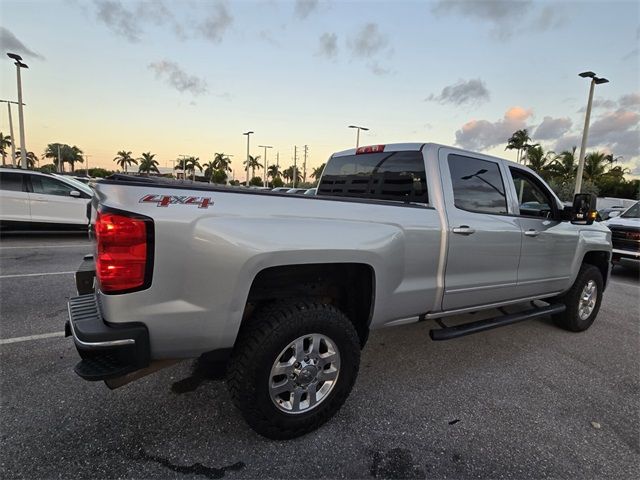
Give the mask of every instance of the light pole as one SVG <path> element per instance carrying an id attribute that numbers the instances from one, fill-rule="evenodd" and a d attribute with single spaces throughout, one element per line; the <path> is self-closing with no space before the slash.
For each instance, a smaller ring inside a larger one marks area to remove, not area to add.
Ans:
<path id="1" fill-rule="evenodd" d="M 359 146 L 359 142 L 360 132 L 361 130 L 366 131 L 370 130 L 368 129 L 370 128 L 352 125 L 351 125 L 347 128 L 352 128 L 357 129 L 356 144 L 356 148 L 360 147 Z"/>
<path id="2" fill-rule="evenodd" d="M 11 104 L 16 104 L 19 102 L 15 102 L 6 100 L 0 100 L 0 102 L 7 103 L 8 111 L 9 123 L 11 142 L 11 153 L 12 165 L 15 169 L 16 163 L 15 140 L 12 119 Z"/>
<path id="3" fill-rule="evenodd" d="M 21 73 L 21 68 L 28 68 L 28 66 L 22 62 L 22 57 L 13 53 L 7 53 L 7 55 L 15 61 L 17 76 L 18 99 L 19 117 L 20 145 L 21 161 L 22 169 L 27 169 L 26 145 L 24 125 L 23 103 L 22 98 Z"/>
<path id="4" fill-rule="evenodd" d="M 584 158 L 588 134 L 593 95 L 595 86 L 597 84 L 609 83 L 609 79 L 596 77 L 595 72 L 587 71 L 579 74 L 580 77 L 587 78 L 591 78 L 589 95 L 585 118 L 584 128 L 579 156 L 579 160 L 575 186 L 574 195 L 580 193 L 582 185 L 582 179 L 584 167 Z"/>
<path id="5" fill-rule="evenodd" d="M 262 145 L 258 145 L 259 148 L 264 148 L 264 181 L 263 185 L 267 187 L 268 174 L 267 170 L 268 166 L 267 159 L 267 149 L 272 148 L 274 147 L 272 146 Z"/>
<path id="6" fill-rule="evenodd" d="M 250 135 L 255 133 L 252 131 L 248 131 L 242 134 L 247 136 L 247 147 L 246 168 L 246 179 L 245 186 L 248 187 L 249 185 L 249 162 L 250 142 Z"/>

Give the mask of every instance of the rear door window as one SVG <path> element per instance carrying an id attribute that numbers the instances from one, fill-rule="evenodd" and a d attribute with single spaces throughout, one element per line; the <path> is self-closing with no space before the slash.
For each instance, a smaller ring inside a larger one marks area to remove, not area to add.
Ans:
<path id="1" fill-rule="evenodd" d="M 339 196 L 381 200 L 401 201 L 407 203 L 429 203 L 424 161 L 421 151 L 402 151 L 400 152 L 381 152 L 352 155 L 331 158 L 326 166 L 317 191 L 317 196 Z"/>
<path id="2" fill-rule="evenodd" d="M 0 190 L 23 192 L 23 174 L 15 172 L 0 172 Z"/>
<path id="3" fill-rule="evenodd" d="M 460 155 L 450 154 L 447 158 L 453 187 L 454 203 L 457 208 L 473 212 L 496 214 L 507 214 L 507 203 L 504 184 L 500 171 L 498 163 Z"/>

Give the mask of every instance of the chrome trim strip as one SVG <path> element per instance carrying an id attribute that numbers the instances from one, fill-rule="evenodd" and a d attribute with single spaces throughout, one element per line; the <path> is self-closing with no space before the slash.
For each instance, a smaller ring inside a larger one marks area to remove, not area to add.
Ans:
<path id="1" fill-rule="evenodd" d="M 537 280 L 523 281 L 518 281 L 517 285 L 527 285 L 531 284 L 544 283 L 548 282 L 565 280 L 569 280 L 572 278 L 569 276 L 564 276 L 562 277 L 558 277 L 542 279 Z"/>
<path id="2" fill-rule="evenodd" d="M 72 317 L 70 304 L 68 303 L 69 322 L 73 338 L 75 343 L 80 346 L 87 348 L 100 348 L 118 346 L 135 344 L 135 339 L 125 339 L 109 341 L 101 342 L 85 342 L 79 339 L 76 334 L 74 326 Z"/>
<path id="3" fill-rule="evenodd" d="M 611 253 L 617 253 L 617 254 L 633 256 L 633 257 L 640 258 L 640 252 L 627 250 L 613 248 Z"/>
<path id="4" fill-rule="evenodd" d="M 472 312 L 504 306 L 530 301 L 547 298 L 560 294 L 560 290 L 555 292 L 551 292 L 547 294 L 530 297 L 525 297 L 507 301 L 481 305 L 459 309 L 442 312 L 428 313 L 425 316 L 426 319 L 432 319 Z"/>
<path id="5" fill-rule="evenodd" d="M 449 290 L 445 290 L 445 294 L 451 294 L 468 292 L 473 291 L 490 289 L 495 288 L 499 288 L 512 287 L 517 285 L 516 281 L 511 283 L 499 284 L 488 285 L 476 287 L 469 287 Z"/>

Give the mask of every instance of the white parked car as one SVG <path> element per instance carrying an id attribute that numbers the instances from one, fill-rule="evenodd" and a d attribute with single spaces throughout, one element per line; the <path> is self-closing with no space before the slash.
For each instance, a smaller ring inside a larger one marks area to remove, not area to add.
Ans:
<path id="1" fill-rule="evenodd" d="M 93 190 L 89 187 L 74 179 L 63 176 L 10 168 L 0 168 L 0 225 L 3 229 L 12 228 L 86 228 L 88 224 L 87 212 L 93 195 Z"/>

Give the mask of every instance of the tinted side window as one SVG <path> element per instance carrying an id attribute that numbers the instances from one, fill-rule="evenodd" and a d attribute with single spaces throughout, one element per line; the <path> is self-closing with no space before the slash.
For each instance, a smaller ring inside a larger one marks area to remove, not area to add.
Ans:
<path id="1" fill-rule="evenodd" d="M 428 195 L 424 160 L 421 152 L 411 151 L 400 152 L 380 152 L 331 158 L 323 173 L 317 192 L 317 196 L 342 196 L 421 203 L 428 203 Z"/>
<path id="2" fill-rule="evenodd" d="M 459 155 L 448 155 L 448 160 L 453 188 L 455 207 L 465 210 L 484 213 L 499 214 L 507 213 L 507 204 L 503 180 L 497 163 Z"/>
<path id="3" fill-rule="evenodd" d="M 9 172 L 0 172 L 0 190 L 16 191 L 23 192 L 23 174 L 19 173 Z"/>
<path id="4" fill-rule="evenodd" d="M 51 178 L 32 175 L 31 180 L 33 191 L 34 193 L 63 196 L 69 196 L 70 193 L 74 188 L 62 182 Z"/>
<path id="5" fill-rule="evenodd" d="M 518 169 L 510 167 L 510 172 L 512 176 L 518 198 L 518 202 L 521 215 L 528 216 L 537 216 L 548 217 L 552 211 L 551 207 L 552 201 L 547 191 L 532 178 L 524 172 Z"/>

